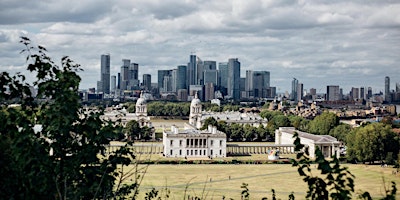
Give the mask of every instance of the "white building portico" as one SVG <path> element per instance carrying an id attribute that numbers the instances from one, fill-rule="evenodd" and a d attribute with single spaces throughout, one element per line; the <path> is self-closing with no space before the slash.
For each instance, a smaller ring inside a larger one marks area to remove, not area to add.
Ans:
<path id="1" fill-rule="evenodd" d="M 315 158 L 315 153 L 316 147 L 319 147 L 325 157 L 331 157 L 335 155 L 335 153 L 338 158 L 340 154 L 339 149 L 340 142 L 335 138 L 331 136 L 327 135 L 316 135 L 304 132 L 297 130 L 293 127 L 281 127 L 275 130 L 275 144 L 280 145 L 293 144 L 294 140 L 293 135 L 297 132 L 301 143 L 309 147 L 310 158 Z"/>
<path id="2" fill-rule="evenodd" d="M 165 157 L 174 157 L 197 158 L 207 158 L 226 157 L 227 153 L 226 152 L 226 134 L 220 131 L 218 131 L 216 127 L 209 126 L 207 130 L 200 130 L 201 124 L 200 120 L 201 118 L 201 109 L 202 107 L 201 102 L 198 98 L 197 93 L 191 103 L 190 110 L 189 123 L 185 123 L 183 130 L 179 130 L 176 126 L 172 126 L 170 131 L 163 130 L 163 153 Z"/>
<path id="3" fill-rule="evenodd" d="M 199 130 L 189 124 L 185 124 L 185 130 L 180 130 L 176 127 L 172 126 L 170 131 L 164 131 L 163 134 L 164 157 L 174 157 L 197 158 L 207 158 L 226 157 L 226 134 L 218 130 L 214 127 L 209 126 L 207 130 Z"/>

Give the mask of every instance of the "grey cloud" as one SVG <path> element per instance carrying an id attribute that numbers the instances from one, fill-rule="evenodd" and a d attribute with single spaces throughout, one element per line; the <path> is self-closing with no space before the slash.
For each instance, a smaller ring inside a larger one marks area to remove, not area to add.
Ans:
<path id="1" fill-rule="evenodd" d="M 109 1 L 103 0 L 93 0 L 81 1 L 78 3 L 73 3 L 69 1 L 63 0 L 37 1 L 22 1 L 24 0 L 10 1 L 0 1 L 0 24 L 14 24 L 37 23 L 65 21 L 74 22 L 92 22 L 103 16 L 111 10 L 111 6 L 109 5 Z"/>

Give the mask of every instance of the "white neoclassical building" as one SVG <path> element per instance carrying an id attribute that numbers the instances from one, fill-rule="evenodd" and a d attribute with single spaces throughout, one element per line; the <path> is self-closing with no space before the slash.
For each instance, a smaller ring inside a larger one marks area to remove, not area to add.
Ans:
<path id="1" fill-rule="evenodd" d="M 110 120 L 115 122 L 119 120 L 120 120 L 123 126 L 125 126 L 128 121 L 134 120 L 138 122 L 140 126 L 141 127 L 146 126 L 151 128 L 153 127 L 149 117 L 147 113 L 147 104 L 142 91 L 140 95 L 141 96 L 137 100 L 135 108 L 135 113 L 131 113 L 126 110 L 125 108 L 118 110 L 119 109 L 114 109 L 106 110 L 103 116 L 102 115 L 102 119 L 106 120 Z"/>
<path id="2" fill-rule="evenodd" d="M 163 131 L 163 137 L 164 157 L 174 157 L 197 158 L 207 158 L 226 157 L 226 134 L 222 132 L 217 130 L 216 127 L 210 127 L 205 130 L 201 130 L 197 129 L 189 124 L 185 124 L 185 130 L 180 130 L 176 127 L 172 126 L 170 131 Z"/>
<path id="3" fill-rule="evenodd" d="M 267 126 L 268 122 L 268 120 L 267 119 L 263 119 L 258 113 L 251 113 L 246 112 L 242 113 L 238 111 L 234 111 L 216 112 L 211 112 L 203 111 L 201 115 L 201 124 L 205 122 L 204 121 L 210 117 L 212 117 L 218 121 L 224 121 L 228 123 L 226 124 L 230 124 L 235 123 L 245 125 L 247 124 L 251 126 L 257 127 L 261 125 L 266 126 Z"/>
<path id="4" fill-rule="evenodd" d="M 152 122 L 151 124 L 150 118 L 147 114 L 147 104 L 145 99 L 143 95 L 143 91 L 142 91 L 136 103 L 135 113 L 136 117 L 135 121 L 136 120 L 139 123 L 140 127 L 146 126 L 151 128 L 152 126 Z"/>
<path id="5" fill-rule="evenodd" d="M 209 126 L 207 130 L 198 130 L 201 126 L 200 120 L 201 118 L 201 103 L 196 94 L 194 98 L 191 103 L 190 110 L 189 123 L 185 123 L 183 130 L 178 129 L 176 126 L 172 126 L 170 131 L 163 130 L 163 151 L 165 157 L 173 157 L 196 158 L 207 158 L 226 157 L 226 134 L 220 131 L 218 131 L 216 127 Z"/>
<path id="6" fill-rule="evenodd" d="M 189 124 L 197 128 L 198 129 L 200 129 L 202 125 L 201 121 L 202 115 L 202 105 L 200 100 L 198 97 L 197 93 L 195 93 L 195 96 L 193 100 L 191 101 L 189 119 Z"/>
<path id="7" fill-rule="evenodd" d="M 331 157 L 335 155 L 338 157 L 340 155 L 339 150 L 340 142 L 335 138 L 331 136 L 327 135 L 316 135 L 304 132 L 297 130 L 293 127 L 281 127 L 275 130 L 275 144 L 280 145 L 293 144 L 294 140 L 293 136 L 297 131 L 301 143 L 309 147 L 310 158 L 315 158 L 315 153 L 316 147 L 319 147 L 325 157 Z"/>

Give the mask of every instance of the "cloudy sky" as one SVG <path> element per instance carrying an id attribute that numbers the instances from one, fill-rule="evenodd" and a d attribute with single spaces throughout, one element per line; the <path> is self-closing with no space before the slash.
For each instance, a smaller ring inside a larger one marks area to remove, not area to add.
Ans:
<path id="1" fill-rule="evenodd" d="M 65 54 L 83 67 L 81 89 L 96 87 L 96 82 L 100 77 L 100 54 L 111 54 L 111 73 L 116 76 L 124 58 L 140 64 L 139 75 L 150 72 L 154 83 L 157 79 L 157 69 L 172 69 L 189 61 L 189 55 L 193 52 L 203 60 L 214 60 L 218 62 L 225 62 L 230 58 L 239 58 L 243 78 L 246 70 L 266 70 L 271 72 L 271 85 L 277 87 L 277 92 L 284 92 L 290 89 L 291 79 L 295 77 L 304 84 L 305 89 L 316 88 L 318 92 L 326 92 L 326 85 L 338 85 L 348 92 L 351 87 L 371 86 L 374 92 L 384 91 L 384 76 L 391 76 L 391 89 L 395 89 L 395 83 L 400 81 L 400 2 L 395 0 L 372 0 L 344 1 L 319 0 L 315 1 L 295 0 L 167 0 L 82 0 L 78 1 L 62 0 L 0 0 L 0 70 L 13 73 L 25 71 L 26 65 L 24 56 L 19 53 L 23 47 L 19 42 L 19 36 L 28 36 L 34 43 L 47 47 L 49 54 L 57 63 Z"/>

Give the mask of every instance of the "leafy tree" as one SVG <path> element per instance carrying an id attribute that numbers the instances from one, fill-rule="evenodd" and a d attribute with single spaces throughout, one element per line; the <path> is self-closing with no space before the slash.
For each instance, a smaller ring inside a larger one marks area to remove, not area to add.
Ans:
<path id="1" fill-rule="evenodd" d="M 99 156 L 99 152 L 105 152 L 105 145 L 109 144 L 109 138 L 115 128 L 112 123 L 100 120 L 101 111 L 97 112 L 86 112 L 81 109 L 78 93 L 80 78 L 76 73 L 81 70 L 80 66 L 74 63 L 67 57 L 63 57 L 61 61 L 61 67 L 57 66 L 46 54 L 46 49 L 40 45 L 37 49 L 31 46 L 28 38 L 22 37 L 21 41 L 27 48 L 22 52 L 27 53 L 27 61 L 31 61 L 27 68 L 29 72 L 34 73 L 36 78 L 32 85 L 25 83 L 25 77 L 19 74 L 11 76 L 6 72 L 0 73 L 0 98 L 2 102 L 12 101 L 20 103 L 21 107 L 17 109 L 12 107 L 2 106 L 0 112 L 0 117 L 2 121 L 0 125 L 0 162 L 0 199 L 79 199 L 118 198 L 132 193 L 137 185 L 116 185 L 118 176 L 123 175 L 117 170 L 117 166 L 129 165 L 135 157 L 125 146 L 107 157 L 104 153 Z M 43 101 L 35 101 L 30 92 L 30 86 L 38 88 L 38 98 Z M 41 124 L 41 128 L 35 128 L 36 124 Z"/>
<path id="2" fill-rule="evenodd" d="M 284 115 L 280 115 L 280 114 L 272 117 L 268 122 L 267 128 L 268 128 L 270 134 L 273 135 L 276 129 L 278 129 L 280 127 L 286 127 L 290 126 L 290 122 L 288 118 Z"/>
<path id="3" fill-rule="evenodd" d="M 339 119 L 334 113 L 326 112 L 325 112 L 320 115 L 314 118 L 308 125 L 308 131 L 313 134 L 322 135 L 328 135 L 330 130 L 332 129 L 339 124 Z"/>
<path id="4" fill-rule="evenodd" d="M 135 120 L 130 120 L 126 125 L 123 130 L 123 131 L 127 137 L 131 140 L 140 140 L 142 139 L 147 140 L 151 139 L 152 135 L 152 129 L 146 126 L 142 127 L 140 127 L 139 123 Z"/>
<path id="5" fill-rule="evenodd" d="M 128 106 L 127 111 L 130 113 L 135 113 L 136 111 L 136 104 L 134 103 L 129 103 Z"/>
<path id="6" fill-rule="evenodd" d="M 230 138 L 235 141 L 240 141 L 243 137 L 244 133 L 243 126 L 239 124 L 235 123 L 231 124 L 229 128 L 230 128 Z"/>
<path id="7" fill-rule="evenodd" d="M 212 117 L 207 118 L 204 122 L 203 127 L 202 125 L 201 130 L 203 130 L 207 129 L 209 125 L 211 125 L 217 127 L 217 128 L 219 131 L 218 127 L 218 123 L 216 119 Z"/>
<path id="8" fill-rule="evenodd" d="M 288 118 L 290 122 L 290 125 L 294 127 L 298 130 L 303 131 L 307 131 L 307 126 L 309 122 L 307 119 L 305 119 L 302 117 L 295 115 L 289 115 Z"/>
<path id="9" fill-rule="evenodd" d="M 246 141 L 252 141 L 253 139 L 257 138 L 257 129 L 254 127 L 248 124 L 247 124 L 243 126 L 243 136 Z"/>
<path id="10" fill-rule="evenodd" d="M 260 115 L 262 118 L 266 118 L 267 120 L 271 120 L 274 116 L 279 115 L 285 115 L 280 111 L 275 111 L 263 110 L 260 114 Z"/>
<path id="11" fill-rule="evenodd" d="M 256 131 L 258 136 L 257 140 L 258 138 L 258 140 L 267 139 L 268 134 L 268 130 L 261 124 L 257 127 Z"/>
<path id="12" fill-rule="evenodd" d="M 136 139 L 141 139 L 142 134 L 141 133 L 142 130 L 141 129 L 139 123 L 135 120 L 129 120 L 131 121 L 127 122 L 126 126 L 124 127 L 124 131 L 125 133 L 131 140 Z"/>
<path id="13" fill-rule="evenodd" d="M 392 131 L 390 126 L 380 123 L 373 123 L 364 127 L 360 127 L 351 132 L 346 139 L 348 147 L 347 152 L 349 159 L 356 159 L 363 162 L 384 161 L 389 152 L 395 152 L 391 154 L 396 160 L 395 153 L 399 151 L 399 142 L 396 134 Z"/>
<path id="14" fill-rule="evenodd" d="M 345 143 L 347 143 L 347 142 L 346 138 L 348 134 L 352 131 L 352 127 L 350 125 L 346 124 L 341 124 L 337 126 L 330 130 L 329 135 L 330 135 Z"/>

